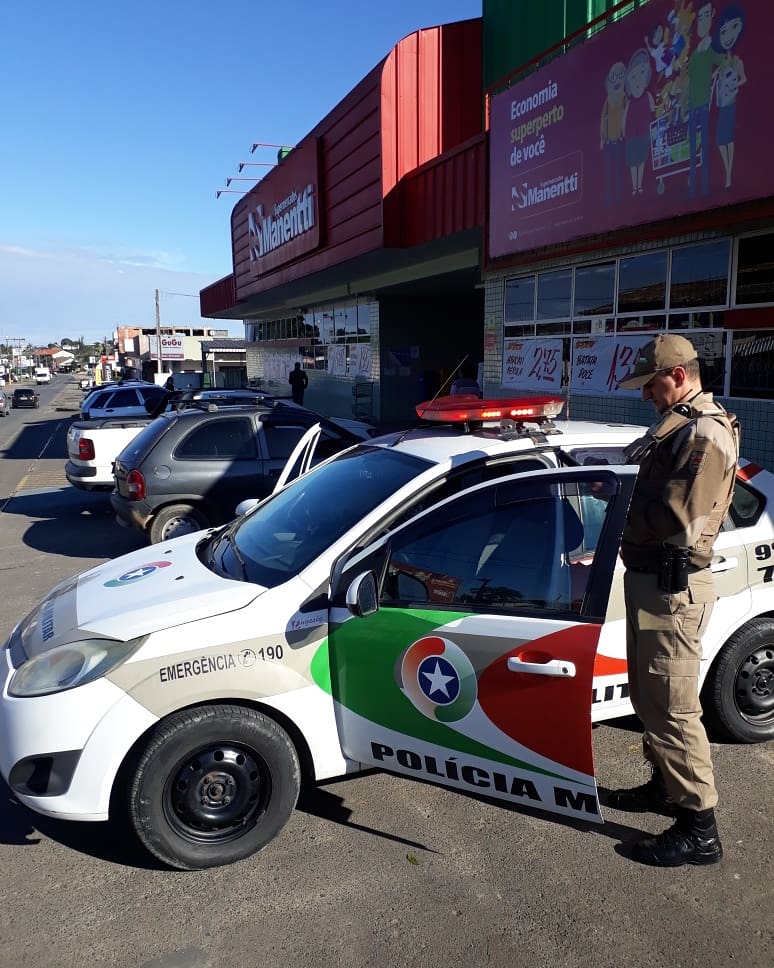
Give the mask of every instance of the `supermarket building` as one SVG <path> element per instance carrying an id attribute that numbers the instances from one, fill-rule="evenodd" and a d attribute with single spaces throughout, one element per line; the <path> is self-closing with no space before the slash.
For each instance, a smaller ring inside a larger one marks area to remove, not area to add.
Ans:
<path id="1" fill-rule="evenodd" d="M 774 10 L 766 0 L 714 5 L 687 0 L 619 4 L 560 2 L 517 6 L 502 0 L 484 1 L 482 18 L 421 30 L 405 38 L 235 206 L 231 217 L 234 273 L 201 292 L 202 316 L 245 321 L 248 378 L 284 390 L 289 369 L 299 360 L 309 375 L 308 404 L 336 415 L 359 411 L 385 424 L 412 420 L 414 403 L 431 396 L 463 359 L 478 370 L 485 395 L 562 394 L 571 416 L 649 424 L 654 413 L 635 393 L 617 389 L 642 345 L 659 331 L 679 332 L 694 341 L 702 361 L 705 386 L 741 418 L 745 456 L 774 467 L 774 128 L 764 122 L 774 93 L 774 75 L 767 62 L 767 38 L 774 34 Z"/>

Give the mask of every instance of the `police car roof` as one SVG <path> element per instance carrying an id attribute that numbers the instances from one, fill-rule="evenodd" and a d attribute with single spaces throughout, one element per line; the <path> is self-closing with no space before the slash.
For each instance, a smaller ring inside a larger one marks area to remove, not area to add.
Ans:
<path id="1" fill-rule="evenodd" d="M 547 435 L 536 429 L 532 434 L 527 427 L 525 432 L 518 434 L 502 432 L 496 427 L 487 427 L 470 432 L 451 426 L 419 426 L 407 431 L 395 432 L 365 443 L 364 446 L 377 446 L 394 449 L 438 463 L 451 460 L 456 456 L 475 453 L 491 455 L 524 452 L 543 447 L 567 449 L 579 447 L 608 446 L 625 446 L 646 432 L 643 426 L 622 424 L 606 424 L 599 422 L 570 420 L 553 422 L 554 432 Z"/>

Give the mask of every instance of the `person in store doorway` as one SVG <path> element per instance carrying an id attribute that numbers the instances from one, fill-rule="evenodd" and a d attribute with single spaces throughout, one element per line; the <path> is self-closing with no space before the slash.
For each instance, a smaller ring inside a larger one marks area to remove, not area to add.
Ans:
<path id="1" fill-rule="evenodd" d="M 296 362 L 293 369 L 290 373 L 288 381 L 291 387 L 291 391 L 292 399 L 296 404 L 303 405 L 304 393 L 308 385 L 308 376 L 302 368 L 300 362 Z"/>
<path id="2" fill-rule="evenodd" d="M 165 383 L 165 389 L 168 391 L 173 391 L 175 388 L 174 377 L 170 374 L 167 379 Z"/>
<path id="3" fill-rule="evenodd" d="M 698 689 L 702 641 L 716 597 L 711 564 L 714 543 L 731 504 L 738 458 L 738 422 L 703 391 L 696 351 L 691 342 L 680 335 L 662 334 L 643 347 L 632 373 L 618 384 L 624 389 L 640 389 L 644 400 L 652 402 L 659 414 L 658 421 L 626 449 L 627 460 L 640 466 L 621 545 L 621 556 L 625 565 L 626 645 L 631 702 L 644 728 L 643 749 L 652 777 L 640 786 L 609 792 L 606 805 L 624 811 L 651 811 L 674 816 L 675 824 L 662 833 L 633 844 L 634 860 L 656 866 L 706 865 L 720 862 L 723 853 L 713 810 L 718 802 L 708 740 L 702 723 Z"/>
<path id="4" fill-rule="evenodd" d="M 473 366 L 469 364 L 464 364 L 460 368 L 457 376 L 451 385 L 449 395 L 470 394 L 477 396 L 481 395 L 479 386 Z"/>

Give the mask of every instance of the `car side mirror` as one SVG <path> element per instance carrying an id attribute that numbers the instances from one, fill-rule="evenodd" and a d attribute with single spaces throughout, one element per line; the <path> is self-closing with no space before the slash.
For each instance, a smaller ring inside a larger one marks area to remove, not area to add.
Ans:
<path id="1" fill-rule="evenodd" d="M 246 499 L 238 504 L 235 510 L 236 517 L 241 517 L 260 503 L 260 499 L 255 498 Z"/>
<path id="2" fill-rule="evenodd" d="M 356 617 L 367 617 L 378 612 L 379 608 L 377 582 L 374 572 L 370 571 L 361 574 L 352 581 L 347 590 L 346 597 L 346 604 L 351 614 Z"/>

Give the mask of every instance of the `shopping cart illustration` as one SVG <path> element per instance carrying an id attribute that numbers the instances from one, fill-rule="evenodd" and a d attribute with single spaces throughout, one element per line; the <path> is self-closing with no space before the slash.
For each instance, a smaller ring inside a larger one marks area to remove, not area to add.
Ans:
<path id="1" fill-rule="evenodd" d="M 674 121 L 671 112 L 651 122 L 650 133 L 653 170 L 657 179 L 657 192 L 662 195 L 665 190 L 664 178 L 690 170 L 690 150 L 687 120 Z M 697 134 L 696 157 L 697 170 L 702 166 L 702 131 L 699 127 Z"/>

